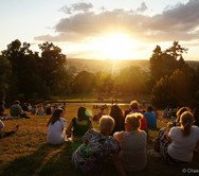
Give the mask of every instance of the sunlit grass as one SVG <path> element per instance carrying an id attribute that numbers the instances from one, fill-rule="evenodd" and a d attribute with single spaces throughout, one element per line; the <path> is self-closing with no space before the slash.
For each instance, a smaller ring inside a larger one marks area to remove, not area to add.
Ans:
<path id="1" fill-rule="evenodd" d="M 5 121 L 6 126 L 6 130 L 12 129 L 15 124 L 20 124 L 20 129 L 16 135 L 6 138 L 0 140 L 0 176 L 26 176 L 30 175 L 37 176 L 39 175 L 44 176 L 57 176 L 68 175 L 72 176 L 79 175 L 72 166 L 71 161 L 72 150 L 73 148 L 71 143 L 67 142 L 63 145 L 54 147 L 46 144 L 46 136 L 47 126 L 46 126 L 49 116 L 40 117 L 32 116 L 31 119 L 25 119 L 13 120 Z M 171 175 L 182 175 L 181 168 L 177 168 L 172 166 L 165 165 L 159 158 L 155 158 L 151 156 L 148 156 L 149 163 L 147 169 L 138 174 L 142 176 L 146 175 L 157 176 L 161 174 L 162 176 Z M 76 112 L 79 106 L 70 105 L 66 107 L 66 112 L 65 117 L 68 123 L 75 115 L 76 117 Z M 104 171 L 103 175 L 116 175 L 116 173 L 112 166 L 107 165 L 106 169 Z M 196 157 L 195 162 L 186 167 L 193 168 L 198 168 L 199 157 Z M 150 132 L 149 134 L 152 139 L 158 134 L 157 130 L 156 132 Z M 158 122 L 160 128 L 165 125 L 164 121 L 160 120 Z M 93 107 L 88 106 L 89 110 Z M 153 146 L 149 145 L 149 149 Z M 94 126 L 98 126 L 95 123 Z"/>

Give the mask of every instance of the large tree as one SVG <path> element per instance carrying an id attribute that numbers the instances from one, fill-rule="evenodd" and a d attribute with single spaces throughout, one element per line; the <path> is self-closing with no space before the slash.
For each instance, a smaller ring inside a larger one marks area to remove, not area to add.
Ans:
<path id="1" fill-rule="evenodd" d="M 164 51 L 162 51 L 160 46 L 156 46 L 156 47 L 153 51 L 153 53 L 150 59 L 150 67 L 153 80 L 156 81 L 160 80 L 163 77 L 167 75 L 168 76 L 169 76 L 177 69 L 184 67 L 185 63 L 183 57 L 183 53 L 187 52 L 187 49 L 183 48 L 177 41 L 174 41 L 172 46 L 167 49 Z"/>

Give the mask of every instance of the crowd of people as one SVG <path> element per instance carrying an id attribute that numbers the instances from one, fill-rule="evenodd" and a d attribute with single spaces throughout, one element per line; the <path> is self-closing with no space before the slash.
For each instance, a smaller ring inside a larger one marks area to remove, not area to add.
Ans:
<path id="1" fill-rule="evenodd" d="M 39 106 L 38 109 L 39 115 L 43 111 L 46 115 L 48 110 L 51 115 L 47 124 L 48 129 L 47 134 L 47 143 L 54 145 L 58 145 L 62 144 L 67 140 L 71 141 L 74 145 L 72 157 L 72 162 L 76 168 L 82 173 L 86 175 L 95 175 L 100 173 L 106 165 L 108 163 L 112 163 L 120 175 L 124 176 L 136 171 L 140 171 L 146 168 L 147 163 L 148 130 L 159 130 L 158 136 L 154 142 L 154 150 L 159 153 L 162 159 L 169 164 L 184 164 L 189 163 L 192 161 L 194 154 L 199 152 L 199 116 L 197 109 L 192 110 L 187 107 L 178 108 L 175 116 L 175 120 L 168 122 L 166 127 L 159 129 L 157 127 L 157 114 L 150 104 L 146 109 L 140 108 L 140 104 L 135 100 L 130 103 L 130 104 L 128 109 L 123 112 L 120 106 L 116 104 L 111 105 L 110 111 L 107 111 L 108 106 L 99 106 L 100 112 L 94 116 L 90 113 L 88 109 L 80 106 L 75 117 L 67 124 L 64 117 L 64 108 L 60 106 L 53 109 L 49 110 L 50 105 L 49 104 L 45 110 Z M 0 136 L 7 136 L 13 134 L 18 130 L 18 125 L 11 132 L 3 133 L 4 124 L 0 120 Z M 12 112 L 17 113 L 24 117 L 23 111 L 19 107 L 19 102 L 15 102 L 15 104 L 11 106 L 11 109 L 20 109 L 20 111 L 14 111 Z M 93 123 L 97 122 L 99 127 L 98 130 L 95 129 Z"/>
<path id="2" fill-rule="evenodd" d="M 70 138 L 73 143 L 79 142 L 74 151 L 72 157 L 72 161 L 75 167 L 84 174 L 90 175 L 98 173 L 103 170 L 106 164 L 112 162 L 120 175 L 126 175 L 133 172 L 143 170 L 147 165 L 147 152 L 148 130 L 158 130 L 157 125 L 157 117 L 156 113 L 151 106 L 148 106 L 146 110 L 140 109 L 138 101 L 132 101 L 128 109 L 124 113 L 118 105 L 112 105 L 109 114 L 105 114 L 104 111 L 107 107 L 101 107 L 99 114 L 93 117 L 86 108 L 82 107 L 78 108 L 77 117 L 73 118 L 70 123 L 66 127 L 66 131 L 64 131 L 65 123 L 63 119 L 63 110 L 57 108 L 48 122 L 48 133 L 47 141 L 51 144 L 59 144 L 64 143 L 65 138 Z M 154 143 L 154 150 L 159 153 L 163 160 L 169 164 L 178 164 L 191 162 L 195 151 L 198 152 L 199 144 L 199 137 L 198 116 L 195 116 L 191 109 L 187 107 L 179 108 L 176 114 L 176 120 L 172 122 L 169 122 L 165 128 L 160 129 L 159 134 Z M 99 122 L 99 130 L 94 130 L 92 123 L 92 119 Z M 60 136 L 60 140 L 56 140 L 59 138 Z"/>

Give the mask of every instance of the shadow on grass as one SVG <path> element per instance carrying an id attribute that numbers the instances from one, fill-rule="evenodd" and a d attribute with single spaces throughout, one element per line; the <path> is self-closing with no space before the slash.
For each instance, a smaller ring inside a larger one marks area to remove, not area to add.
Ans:
<path id="1" fill-rule="evenodd" d="M 59 146 L 50 146 L 47 144 L 42 144 L 33 154 L 21 157 L 7 164 L 2 173 L 0 170 L 0 176 L 61 176 L 65 175 L 72 176 L 80 176 L 81 174 L 76 171 L 71 163 L 71 159 L 72 153 L 74 149 L 73 144 L 67 142 L 63 145 Z M 165 164 L 161 159 L 148 156 L 148 164 L 147 168 L 143 171 L 138 173 L 134 173 L 133 175 L 146 176 L 144 175 L 151 176 L 172 176 L 174 175 L 181 176 L 187 175 L 182 172 L 182 168 L 190 169 L 188 168 L 195 169 L 199 169 L 199 155 L 196 156 L 191 164 L 179 166 L 170 166 Z M 104 169 L 102 176 L 118 176 L 113 166 L 107 160 L 107 164 Z"/>
<path id="2" fill-rule="evenodd" d="M 48 159 L 48 157 L 49 153 L 50 153 L 62 147 L 60 146 L 51 146 L 45 143 L 40 146 L 37 151 L 36 150 L 33 154 L 25 156 L 18 158 L 13 161 L 9 162 L 4 168 L 3 171 L 0 171 L 0 176 L 29 176 L 34 175 L 35 172 L 43 165 L 44 161 L 44 160 Z"/>

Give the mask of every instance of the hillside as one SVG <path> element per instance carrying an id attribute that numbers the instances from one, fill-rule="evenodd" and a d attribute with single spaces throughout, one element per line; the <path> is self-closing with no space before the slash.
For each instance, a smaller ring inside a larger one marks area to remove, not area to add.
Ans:
<path id="1" fill-rule="evenodd" d="M 150 60 L 115 60 L 117 61 L 105 60 L 83 59 L 69 58 L 67 61 L 69 66 L 75 67 L 77 72 L 79 72 L 85 70 L 90 72 L 107 71 L 111 71 L 116 72 L 120 71 L 120 70 L 130 66 L 142 67 L 143 70 L 149 71 L 149 66 L 150 68 L 149 61 Z M 189 65 L 195 69 L 199 66 L 199 61 L 186 61 Z"/>
<path id="2" fill-rule="evenodd" d="M 78 72 L 85 70 L 91 72 L 106 71 L 110 71 L 117 72 L 124 68 L 131 66 L 131 65 L 139 67 L 143 67 L 144 70 L 149 70 L 149 61 L 147 60 L 120 60 L 115 61 L 107 60 L 100 60 L 82 59 L 68 59 L 68 62 L 69 66 L 75 67 L 77 69 L 77 73 Z"/>

